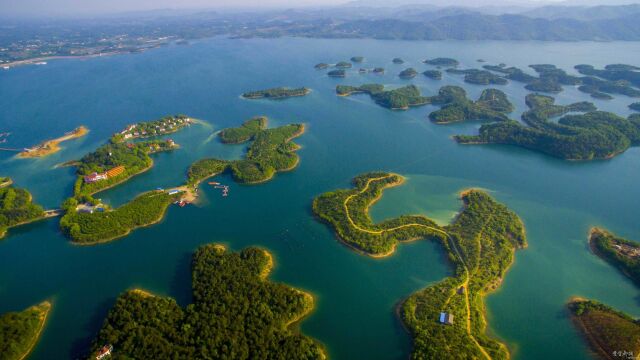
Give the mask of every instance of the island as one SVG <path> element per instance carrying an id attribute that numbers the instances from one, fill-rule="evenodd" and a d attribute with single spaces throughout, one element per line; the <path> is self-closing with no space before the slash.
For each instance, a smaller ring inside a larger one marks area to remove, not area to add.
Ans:
<path id="1" fill-rule="evenodd" d="M 37 305 L 28 308 L 20 312 L 12 312 L 4 314 L 0 317 L 0 353 L 5 360 L 21 360 L 27 358 L 36 345 L 45 326 L 47 318 L 52 306 L 47 300 Z"/>
<path id="2" fill-rule="evenodd" d="M 41 206 L 32 203 L 32 196 L 27 190 L 11 186 L 12 182 L 11 178 L 1 178 L 2 183 L 0 187 L 0 239 L 2 239 L 10 228 L 30 223 L 45 218 L 47 215 Z"/>
<path id="3" fill-rule="evenodd" d="M 442 72 L 438 70 L 427 70 L 423 72 L 423 75 L 434 80 L 441 80 L 442 78 Z"/>
<path id="4" fill-rule="evenodd" d="M 640 351 L 640 320 L 634 319 L 627 315 L 608 306 L 593 300 L 574 298 L 567 304 L 574 326 L 582 335 L 597 358 L 605 360 L 626 359 L 631 360 L 636 359 Z"/>
<path id="5" fill-rule="evenodd" d="M 344 61 L 341 61 L 335 64 L 335 66 L 336 68 L 341 69 L 345 69 L 350 68 L 353 66 L 352 63 Z"/>
<path id="6" fill-rule="evenodd" d="M 512 120 L 481 125 L 478 135 L 457 135 L 453 138 L 460 144 L 502 144 L 518 146 L 537 151 L 566 160 L 583 160 L 608 159 L 622 153 L 632 146 L 640 146 L 640 117 L 632 116 L 625 118 L 609 112 L 597 111 L 594 105 L 586 101 L 568 105 L 556 105 L 553 97 L 536 94 L 529 94 L 526 98 L 526 102 L 530 109 L 522 114 L 522 119 L 528 126 Z M 566 115 L 555 121 L 550 121 L 551 117 L 561 116 L 569 112 L 583 112 L 583 114 L 576 114 Z"/>
<path id="7" fill-rule="evenodd" d="M 238 160 L 202 159 L 193 164 L 188 171 L 188 179 L 187 184 L 194 189 L 202 181 L 228 170 L 237 182 L 247 184 L 256 184 L 268 181 L 274 177 L 277 172 L 292 170 L 298 165 L 299 158 L 296 152 L 300 147 L 291 140 L 303 134 L 305 128 L 303 124 L 289 124 L 277 128 L 267 129 L 268 118 L 264 117 L 256 117 L 244 122 L 240 127 L 224 129 L 219 134 L 219 138 L 223 143 L 232 144 L 239 144 L 251 141 L 244 159 Z"/>
<path id="8" fill-rule="evenodd" d="M 588 241 L 590 247 L 594 253 L 618 269 L 626 276 L 640 286 L 640 243 L 615 236 L 612 233 L 600 228 L 595 227 L 590 230 Z"/>
<path id="9" fill-rule="evenodd" d="M 279 87 L 277 88 L 272 88 L 264 90 L 254 91 L 243 93 L 241 97 L 248 99 L 259 99 L 263 98 L 272 99 L 281 99 L 293 97 L 297 97 L 304 96 L 310 93 L 312 91 L 305 87 L 299 88 L 295 88 Z"/>
<path id="10" fill-rule="evenodd" d="M 373 67 L 372 73 L 377 74 L 384 74 L 385 70 L 384 68 L 380 67 L 375 67 L 374 69 Z"/>
<path id="11" fill-rule="evenodd" d="M 424 60 L 423 63 L 435 66 L 448 67 L 455 67 L 459 65 L 459 63 L 457 60 L 450 58 L 442 57 L 438 57 L 440 58 L 428 59 Z"/>
<path id="12" fill-rule="evenodd" d="M 77 138 L 85 136 L 89 131 L 85 126 L 81 126 L 71 131 L 66 133 L 61 137 L 54 139 L 45 141 L 40 144 L 30 148 L 26 148 L 21 152 L 18 155 L 19 158 L 35 158 L 44 157 L 60 151 L 60 143 Z"/>
<path id="13" fill-rule="evenodd" d="M 329 68 L 330 65 L 326 63 L 319 63 L 315 65 L 314 68 L 318 70 L 323 70 Z"/>
<path id="14" fill-rule="evenodd" d="M 640 87 L 640 72 L 638 72 L 639 68 L 635 66 L 623 64 L 614 64 L 606 65 L 604 69 L 596 69 L 591 65 L 582 64 L 574 66 L 578 72 L 585 75 L 592 76 L 611 81 L 623 81 L 636 87 Z"/>
<path id="15" fill-rule="evenodd" d="M 445 86 L 439 90 L 440 100 L 433 103 L 439 103 L 444 105 L 440 109 L 429 114 L 429 119 L 436 124 L 445 124 L 473 120 L 500 122 L 510 120 L 506 114 L 511 112 L 515 109 L 504 92 L 496 89 L 484 89 L 477 101 L 472 101 L 467 98 L 466 92 L 463 88 L 455 86 Z"/>
<path id="16" fill-rule="evenodd" d="M 629 109 L 640 112 L 640 102 L 636 102 L 629 105 L 628 106 Z"/>
<path id="17" fill-rule="evenodd" d="M 342 69 L 335 69 L 337 70 L 332 70 L 327 73 L 328 76 L 331 77 L 346 77 L 346 71 Z"/>
<path id="18" fill-rule="evenodd" d="M 409 79 L 413 78 L 418 74 L 416 70 L 413 68 L 408 68 L 404 70 L 403 70 L 399 73 L 399 77 L 405 79 Z"/>
<path id="19" fill-rule="evenodd" d="M 137 123 L 126 126 L 124 129 L 112 136 L 111 142 L 116 143 L 120 143 L 129 140 L 148 138 L 171 134 L 181 130 L 197 122 L 186 115 L 180 114 L 179 115 L 167 116 L 157 120 Z"/>
<path id="20" fill-rule="evenodd" d="M 355 56 L 350 58 L 351 61 L 357 63 L 362 63 L 364 61 L 364 57 L 362 56 Z"/>
<path id="21" fill-rule="evenodd" d="M 494 74 L 487 70 L 471 69 L 460 70 L 452 68 L 445 70 L 449 73 L 456 74 L 465 74 L 464 81 L 468 83 L 480 85 L 505 85 L 509 82 L 502 77 Z"/>
<path id="22" fill-rule="evenodd" d="M 476 190 L 467 190 L 461 193 L 464 207 L 452 224 L 442 227 L 424 215 L 405 215 L 374 224 L 368 213 L 368 208 L 381 197 L 384 189 L 402 184 L 403 178 L 397 174 L 381 172 L 362 174 L 353 180 L 354 189 L 330 191 L 315 198 L 312 207 L 314 214 L 333 228 L 339 240 L 359 253 L 374 257 L 388 256 L 393 253 L 398 243 L 425 238 L 439 240 L 454 268 L 453 275 L 438 283 L 416 292 L 399 304 L 397 311 L 405 327 L 414 339 L 414 347 L 411 357 L 415 359 L 433 359 L 486 358 L 508 359 L 509 355 L 506 346 L 491 338 L 485 334 L 486 324 L 483 299 L 485 295 L 499 286 L 513 260 L 515 250 L 526 246 L 524 226 L 517 215 L 482 191 Z"/>
<path id="23" fill-rule="evenodd" d="M 185 358 L 308 359 L 326 359 L 322 344 L 300 333 L 294 326 L 314 309 L 314 299 L 310 294 L 283 284 L 271 282 L 268 278 L 274 263 L 271 254 L 265 250 L 254 247 L 247 248 L 239 252 L 229 252 L 223 245 L 210 244 L 197 248 L 192 261 L 192 295 L 193 303 L 184 308 L 171 298 L 158 296 L 139 289 L 130 290 L 120 295 L 106 317 L 102 327 L 91 345 L 90 355 L 93 359 L 99 354 L 108 352 L 115 358 L 149 359 L 154 358 Z"/>
<path id="24" fill-rule="evenodd" d="M 392 63 L 397 64 L 403 64 L 405 61 L 401 58 L 400 58 L 397 57 L 392 59 Z"/>
<path id="25" fill-rule="evenodd" d="M 422 96 L 418 87 L 414 85 L 410 85 L 391 90 L 384 90 L 384 86 L 380 84 L 365 84 L 360 86 L 337 85 L 336 90 L 338 96 L 348 96 L 352 94 L 357 94 L 362 93 L 367 94 L 380 106 L 393 110 L 406 110 L 412 107 L 429 104 L 429 98 Z"/>

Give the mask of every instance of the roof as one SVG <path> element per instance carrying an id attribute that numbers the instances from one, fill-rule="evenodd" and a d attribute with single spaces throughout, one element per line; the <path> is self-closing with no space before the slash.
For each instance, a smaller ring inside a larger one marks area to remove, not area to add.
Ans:
<path id="1" fill-rule="evenodd" d="M 113 177 L 121 174 L 125 171 L 125 167 L 123 166 L 117 166 L 107 171 L 107 175 L 110 177 Z"/>

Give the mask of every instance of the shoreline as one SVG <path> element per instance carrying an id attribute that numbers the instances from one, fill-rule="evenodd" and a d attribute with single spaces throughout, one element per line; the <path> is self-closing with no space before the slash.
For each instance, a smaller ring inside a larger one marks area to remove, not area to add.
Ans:
<path id="1" fill-rule="evenodd" d="M 60 144 L 63 142 L 75 139 L 86 136 L 89 132 L 89 129 L 83 125 L 81 125 L 69 133 L 57 138 L 46 140 L 35 146 L 31 148 L 30 147 L 31 151 L 25 149 L 23 152 L 18 153 L 17 157 L 21 159 L 32 158 L 36 158 L 45 157 L 55 153 L 61 150 Z"/>
<path id="2" fill-rule="evenodd" d="M 573 313 L 568 307 L 570 305 L 576 303 L 583 302 L 587 302 L 588 300 L 584 298 L 575 296 L 570 298 L 568 302 L 565 305 L 565 309 L 569 312 L 569 316 L 574 327 L 581 336 L 585 340 L 587 347 L 591 353 L 599 356 L 596 356 L 600 358 L 606 359 L 610 358 L 608 352 L 604 349 L 600 343 L 596 338 L 587 328 L 581 318 Z"/>
<path id="3" fill-rule="evenodd" d="M 49 312 L 51 311 L 52 305 L 49 301 L 45 301 L 37 305 L 30 307 L 30 309 L 36 307 L 45 307 L 44 314 L 41 313 L 40 316 L 42 320 L 39 328 L 33 339 L 33 340 L 26 352 L 22 356 L 17 359 L 22 360 L 26 359 L 36 346 L 48 319 Z"/>

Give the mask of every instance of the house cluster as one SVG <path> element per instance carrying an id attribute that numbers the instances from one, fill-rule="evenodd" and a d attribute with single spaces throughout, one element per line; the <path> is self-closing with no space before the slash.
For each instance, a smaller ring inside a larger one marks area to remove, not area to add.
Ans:
<path id="1" fill-rule="evenodd" d="M 170 117 L 148 123 L 144 123 L 129 125 L 123 130 L 119 134 L 123 136 L 124 140 L 133 139 L 143 137 L 156 136 L 170 133 L 175 131 L 181 127 L 188 125 L 192 123 L 192 118 L 177 116 L 175 117 Z"/>
<path id="2" fill-rule="evenodd" d="M 117 176 L 121 174 L 125 171 L 125 167 L 123 166 L 117 166 L 105 172 L 101 173 L 99 173 L 95 172 L 89 175 L 85 176 L 84 177 L 84 182 L 87 183 L 93 183 L 104 180 L 108 179 L 108 178 Z"/>

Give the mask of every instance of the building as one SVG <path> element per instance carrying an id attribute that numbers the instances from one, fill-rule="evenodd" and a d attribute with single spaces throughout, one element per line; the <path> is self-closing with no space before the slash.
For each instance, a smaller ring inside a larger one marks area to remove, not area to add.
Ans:
<path id="1" fill-rule="evenodd" d="M 107 173 L 97 173 L 95 172 L 91 174 L 84 177 L 84 182 L 87 183 L 93 183 L 98 181 L 105 180 L 108 178 Z"/>
<path id="2" fill-rule="evenodd" d="M 440 312 L 440 317 L 439 322 L 443 324 L 452 325 L 453 325 L 453 321 L 454 317 L 452 314 L 444 312 L 442 312 L 441 314 Z"/>
<path id="3" fill-rule="evenodd" d="M 123 166 L 117 166 L 107 171 L 106 173 L 108 177 L 113 177 L 117 176 L 121 174 L 125 171 L 125 167 Z"/>
<path id="4" fill-rule="evenodd" d="M 96 356 L 96 360 L 100 360 L 104 359 L 109 356 L 110 356 L 112 351 L 113 351 L 113 346 L 111 345 L 105 345 L 99 350 Z"/>

